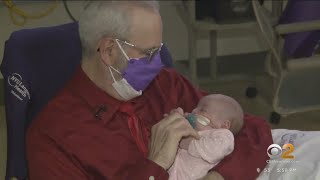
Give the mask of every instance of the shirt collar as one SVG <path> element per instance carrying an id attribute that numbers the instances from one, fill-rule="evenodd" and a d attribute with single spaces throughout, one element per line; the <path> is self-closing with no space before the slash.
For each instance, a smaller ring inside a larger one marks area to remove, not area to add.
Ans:
<path id="1" fill-rule="evenodd" d="M 116 99 L 111 96 L 104 91 L 100 88 L 92 81 L 89 78 L 85 73 L 80 65 L 77 69 L 75 73 L 70 82 L 69 86 L 73 93 L 77 95 L 79 97 L 87 104 L 91 112 L 92 110 L 93 116 L 94 116 L 97 111 L 103 106 L 105 106 L 105 111 L 108 113 L 102 113 L 110 115 L 110 117 L 103 116 L 103 119 L 110 119 L 112 115 L 116 112 L 119 107 L 123 102 Z"/>

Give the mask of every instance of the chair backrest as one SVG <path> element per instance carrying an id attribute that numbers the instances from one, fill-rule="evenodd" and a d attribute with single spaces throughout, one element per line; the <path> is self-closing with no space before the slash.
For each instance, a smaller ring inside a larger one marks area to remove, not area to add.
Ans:
<path id="1" fill-rule="evenodd" d="M 319 49 L 320 41 L 320 28 L 319 30 L 313 31 L 293 33 L 285 35 L 284 54 L 289 58 L 297 58 L 308 57 L 312 56 L 318 46 Z M 279 21 L 280 24 L 294 23 L 299 22 L 315 20 L 320 20 L 320 1 L 309 1 L 293 0 L 289 0 L 287 5 Z"/>
<path id="2" fill-rule="evenodd" d="M 8 151 L 7 159 L 6 180 L 15 177 L 20 180 L 27 178 L 27 166 L 25 154 L 25 137 L 26 129 L 32 120 L 36 115 L 48 102 L 75 72 L 76 68 L 80 63 L 81 57 L 81 46 L 78 31 L 78 23 L 70 23 L 62 25 L 51 27 L 21 30 L 14 32 L 6 42 L 3 60 L 0 68 L 5 80 L 5 104 L 7 127 L 7 153 Z M 169 52 L 165 45 L 160 53 L 164 64 L 168 67 L 172 67 L 172 60 Z"/>

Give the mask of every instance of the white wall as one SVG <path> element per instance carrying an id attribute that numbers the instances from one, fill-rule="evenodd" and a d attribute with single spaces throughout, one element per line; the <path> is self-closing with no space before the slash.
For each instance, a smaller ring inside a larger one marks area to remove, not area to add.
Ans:
<path id="1" fill-rule="evenodd" d="M 175 60 L 187 59 L 188 55 L 187 49 L 188 45 L 187 29 L 178 15 L 171 1 L 160 1 L 161 9 L 161 13 L 163 18 L 164 30 L 164 41 L 168 46 L 171 51 L 172 55 Z M 0 3 L 0 61 L 2 61 L 4 44 L 5 40 L 7 40 L 12 32 L 24 28 L 30 28 L 56 25 L 69 22 L 71 21 L 64 9 L 62 2 L 59 2 L 56 10 L 48 16 L 41 19 L 28 21 L 23 27 L 16 26 L 12 22 L 9 15 L 8 9 Z M 240 31 L 236 32 L 226 32 L 218 34 L 218 55 L 223 55 L 258 51 L 265 48 L 256 36 L 256 33 L 249 31 Z M 13 1 L 18 3 L 19 7 L 20 7 L 28 12 L 38 12 L 49 6 L 51 2 L 35 2 Z M 198 41 L 198 55 L 201 57 L 205 57 L 209 56 L 209 41 L 204 39 Z M 69 6 L 73 14 L 77 19 L 83 7 L 85 1 L 69 1 Z"/>

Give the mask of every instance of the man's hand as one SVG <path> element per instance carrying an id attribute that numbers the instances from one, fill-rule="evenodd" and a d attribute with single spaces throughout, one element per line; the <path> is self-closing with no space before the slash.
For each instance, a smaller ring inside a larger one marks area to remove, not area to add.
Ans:
<path id="1" fill-rule="evenodd" d="M 166 117 L 170 114 L 177 113 L 183 115 L 184 113 L 183 109 L 180 107 L 179 106 L 178 108 L 171 110 L 169 114 L 164 114 L 164 117 Z"/>
<path id="2" fill-rule="evenodd" d="M 207 172 L 209 173 L 204 177 L 200 179 L 197 180 L 224 180 L 224 179 L 218 172 L 214 171 L 209 171 L 211 172 Z"/>
<path id="3" fill-rule="evenodd" d="M 191 136 L 198 139 L 200 138 L 199 134 L 193 129 L 187 120 L 183 116 L 183 112 L 181 116 L 181 114 L 177 112 L 171 113 L 159 122 L 152 127 L 151 134 L 151 140 L 149 148 L 149 154 L 148 158 L 156 163 L 162 167 L 166 170 L 173 164 L 177 151 L 179 143 L 182 137 L 186 137 Z"/>

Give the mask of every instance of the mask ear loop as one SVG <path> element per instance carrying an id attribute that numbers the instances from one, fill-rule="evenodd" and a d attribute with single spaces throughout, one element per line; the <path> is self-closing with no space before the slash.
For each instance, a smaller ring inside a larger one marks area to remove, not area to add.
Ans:
<path id="1" fill-rule="evenodd" d="M 116 42 L 123 54 L 127 60 L 128 61 L 129 61 L 129 57 L 128 56 L 125 52 L 123 48 L 120 44 L 118 39 L 116 39 Z"/>
<path id="2" fill-rule="evenodd" d="M 109 66 L 109 70 L 110 68 L 113 70 L 120 74 L 121 74 L 121 72 L 114 68 L 115 67 Z M 112 70 L 110 70 L 110 71 L 111 71 Z"/>
<path id="3" fill-rule="evenodd" d="M 111 66 L 108 67 L 108 68 L 112 77 L 113 81 L 116 82 L 116 81 L 113 74 L 111 70 L 111 67 L 113 70 L 118 71 L 116 70 L 115 70 L 116 69 Z"/>

